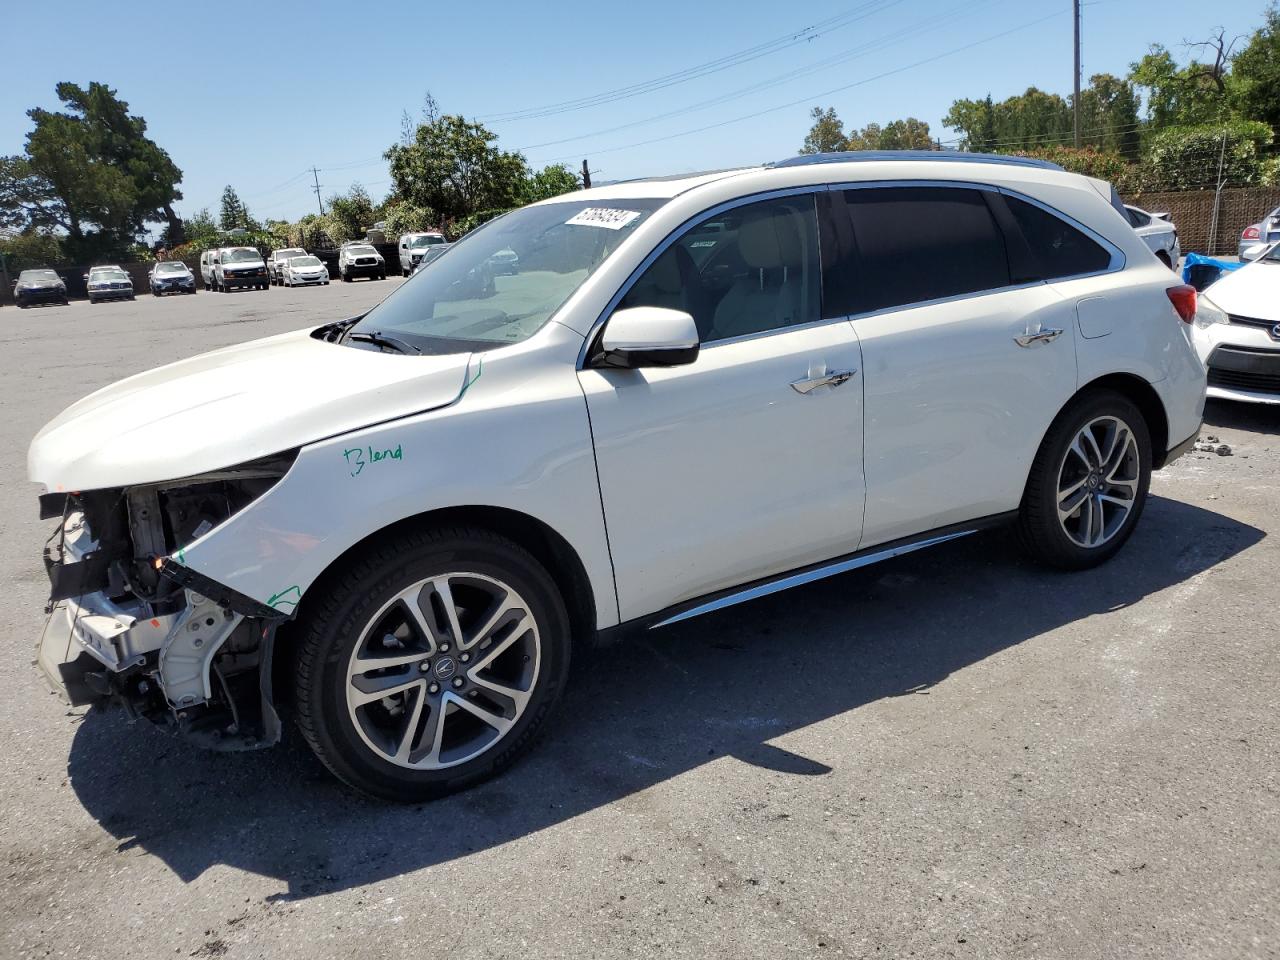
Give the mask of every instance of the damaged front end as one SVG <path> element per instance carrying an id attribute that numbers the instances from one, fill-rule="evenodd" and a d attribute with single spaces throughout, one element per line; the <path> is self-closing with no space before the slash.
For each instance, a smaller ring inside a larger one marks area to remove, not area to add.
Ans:
<path id="1" fill-rule="evenodd" d="M 185 549 L 267 492 L 288 470 L 297 454 L 292 452 L 173 482 L 41 496 L 41 519 L 61 518 L 44 552 L 51 585 L 49 616 L 38 650 L 38 664 L 55 688 L 74 705 L 108 702 L 120 703 L 131 715 L 174 727 L 212 749 L 235 750 L 271 745 L 279 739 L 280 727 L 271 692 L 271 660 L 277 626 L 290 615 L 225 587 L 184 565 Z"/>

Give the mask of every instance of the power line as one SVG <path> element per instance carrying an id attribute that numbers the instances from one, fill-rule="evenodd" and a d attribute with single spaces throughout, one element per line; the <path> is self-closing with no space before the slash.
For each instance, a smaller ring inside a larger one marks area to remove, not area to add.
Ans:
<path id="1" fill-rule="evenodd" d="M 899 74 L 923 65 L 946 58 L 1061 16 L 1066 12 L 1059 10 L 1047 15 L 938 54 L 857 81 L 748 114 L 663 136 L 612 147 L 585 151 L 595 155 L 620 151 L 692 135 L 753 119 L 802 104 L 810 103 L 883 78 Z M 576 158 L 577 154 L 553 158 L 550 163 Z"/>
<path id="2" fill-rule="evenodd" d="M 669 87 L 743 64 L 797 45 L 810 42 L 825 34 L 844 27 L 897 4 L 903 0 L 869 0 L 850 10 L 749 48 L 662 76 L 591 95 L 525 109 L 482 116 L 478 119 L 499 123 L 539 118 L 614 102 Z"/>
<path id="3" fill-rule="evenodd" d="M 789 71 L 725 94 L 657 115 L 584 134 L 520 146 L 519 151 L 533 150 L 608 134 L 716 106 L 841 64 L 857 58 L 871 51 L 885 48 L 895 43 L 939 28 L 958 19 L 968 18 L 978 8 L 989 5 L 997 0 L 982 0 L 980 2 L 933 21 L 924 27 L 912 25 L 806 66 Z"/>

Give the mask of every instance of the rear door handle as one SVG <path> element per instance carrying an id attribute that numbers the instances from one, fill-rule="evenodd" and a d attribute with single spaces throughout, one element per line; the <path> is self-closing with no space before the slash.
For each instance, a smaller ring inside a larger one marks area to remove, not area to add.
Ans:
<path id="1" fill-rule="evenodd" d="M 855 375 L 856 369 L 829 373 L 817 377 L 806 378 L 791 382 L 791 387 L 797 392 L 803 395 L 807 395 L 817 388 L 825 386 L 836 387 L 845 383 Z"/>
<path id="2" fill-rule="evenodd" d="M 1062 329 L 1048 328 L 1033 332 L 1028 332 L 1013 338 L 1020 347 L 1031 347 L 1037 344 L 1051 342 L 1064 333 Z"/>

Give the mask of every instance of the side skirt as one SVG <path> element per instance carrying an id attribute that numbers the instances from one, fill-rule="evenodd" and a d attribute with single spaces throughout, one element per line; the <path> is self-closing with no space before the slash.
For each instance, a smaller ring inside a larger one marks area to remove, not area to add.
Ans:
<path id="1" fill-rule="evenodd" d="M 1017 510 L 963 522 L 909 537 L 891 541 L 771 577 L 751 582 L 678 604 L 598 632 L 597 641 L 600 645 L 608 645 L 636 632 L 664 627 L 702 615 L 881 562 L 888 559 L 961 538 L 980 531 L 1010 524 L 1017 518 Z"/>

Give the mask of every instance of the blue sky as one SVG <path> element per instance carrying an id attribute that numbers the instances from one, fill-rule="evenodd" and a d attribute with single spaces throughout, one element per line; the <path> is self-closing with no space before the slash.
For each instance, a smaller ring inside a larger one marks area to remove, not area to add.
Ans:
<path id="1" fill-rule="evenodd" d="M 416 112 L 429 89 L 444 111 L 481 119 L 534 165 L 588 158 L 599 180 L 672 173 L 778 159 L 799 149 L 813 104 L 832 105 L 849 127 L 914 115 L 945 141 L 955 136 L 940 125 L 952 99 L 1009 96 L 1031 85 L 1066 94 L 1072 85 L 1070 0 L 803 0 L 796 2 L 653 0 L 642 4 L 382 4 L 168 5 L 145 14 L 104 15 L 100 4 L 59 4 L 56 52 L 44 44 L 8 42 L 0 117 L 0 153 L 20 152 L 29 123 L 24 111 L 35 104 L 56 109 L 55 82 L 100 80 L 115 88 L 184 172 L 182 214 L 216 206 L 224 185 L 232 184 L 258 217 L 293 219 L 316 208 L 308 167 L 318 166 L 325 195 L 359 181 L 378 199 L 390 186 L 382 151 L 398 137 L 402 110 Z M 1264 0 L 1165 0 L 1161 5 L 1123 0 L 1085 0 L 1084 73 L 1122 72 L 1155 41 L 1186 57 L 1182 43 L 1222 25 L 1231 36 L 1259 26 Z M 500 120 L 506 114 L 615 91 L 772 43 L 742 62 L 635 96 L 535 118 Z"/>

